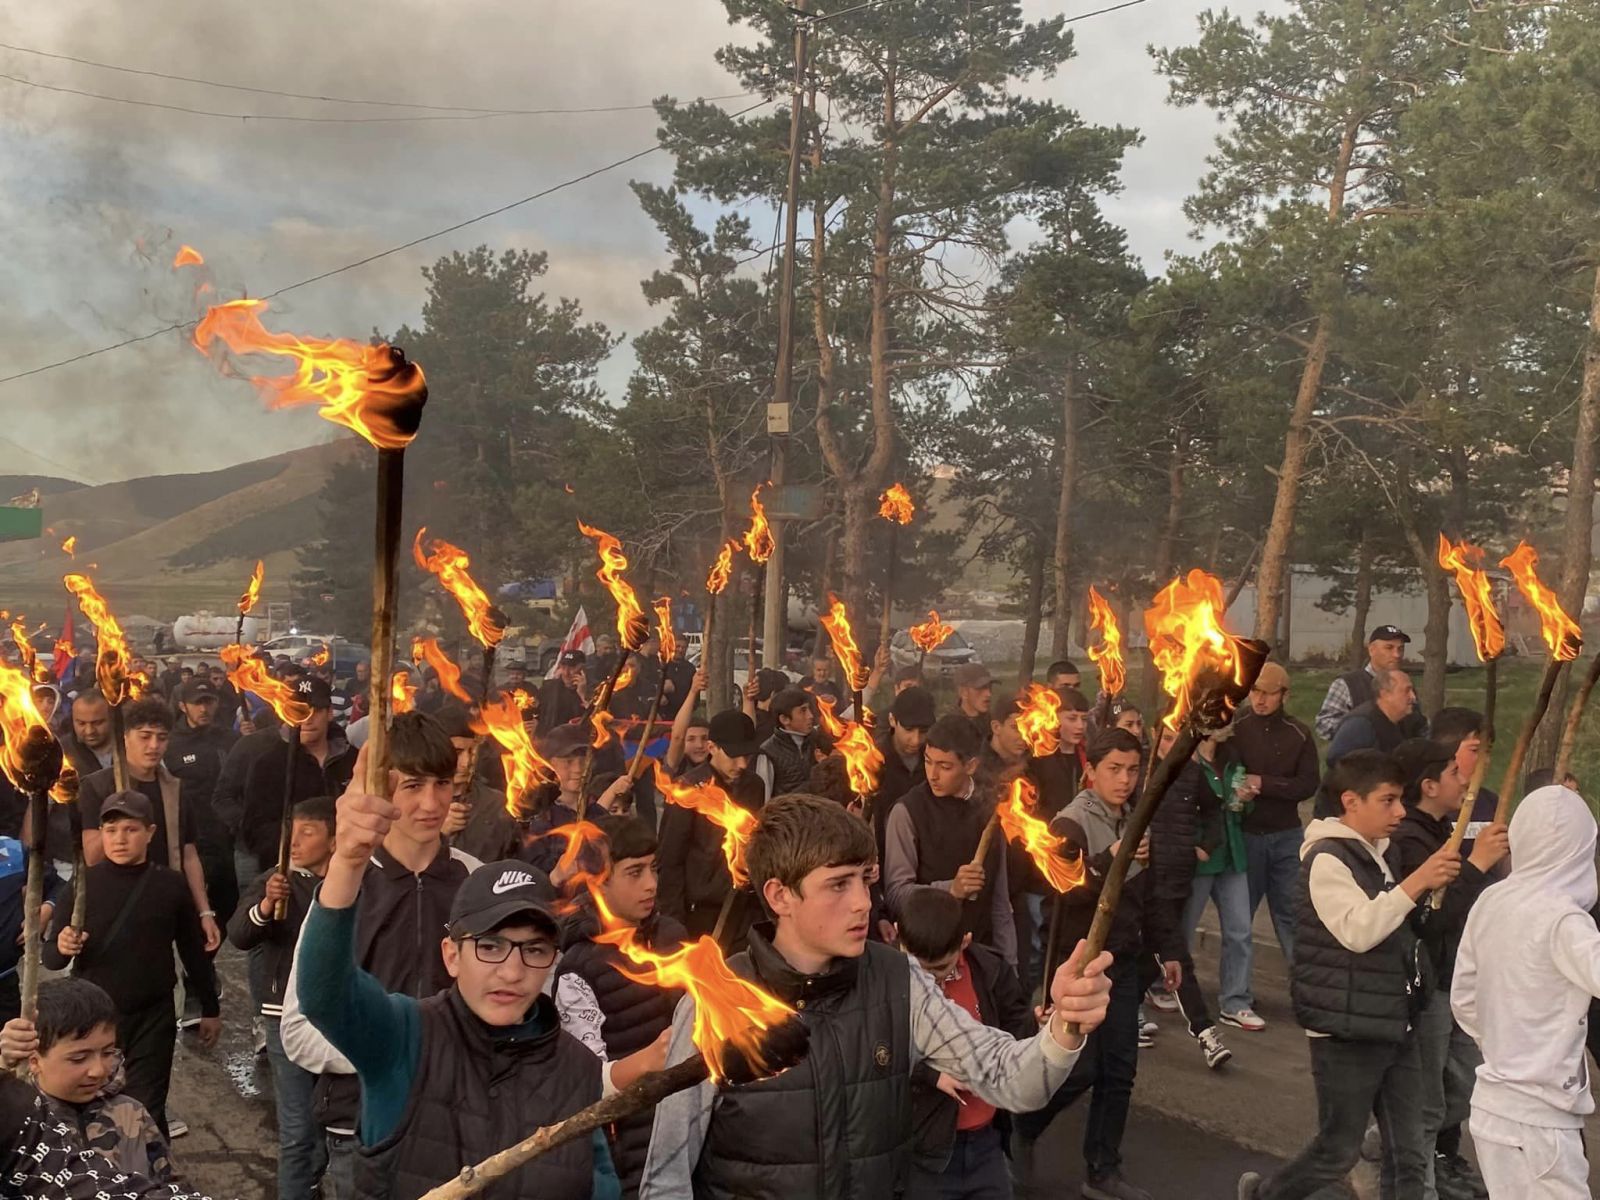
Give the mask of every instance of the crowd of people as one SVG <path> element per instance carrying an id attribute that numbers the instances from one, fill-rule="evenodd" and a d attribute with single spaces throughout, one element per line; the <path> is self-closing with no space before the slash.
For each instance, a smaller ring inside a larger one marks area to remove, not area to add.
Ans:
<path id="1" fill-rule="evenodd" d="M 552 777 L 508 805 L 500 755 L 482 747 L 474 712 L 421 671 L 415 709 L 391 720 L 385 795 L 366 794 L 366 668 L 341 681 L 316 662 L 266 661 L 311 713 L 294 736 L 259 696 L 236 690 L 219 664 L 148 669 L 152 689 L 120 709 L 127 787 L 114 782 L 111 714 L 91 667 L 35 692 L 80 780 L 81 835 L 63 805 L 49 813 L 42 962 L 53 973 L 24 1019 L 16 987 L 28 842 L 21 796 L 0 795 L 0 1057 L 31 1072 L 35 1094 L 0 1088 L 0 1104 L 33 1142 L 0 1163 L 0 1180 L 36 1179 L 34 1196 L 185 1195 L 168 1143 L 183 1133 L 183 1094 L 168 1096 L 178 1036 L 212 1045 L 225 1018 L 250 1023 L 273 1080 L 281 1200 L 416 1197 L 544 1126 L 697 1053 L 693 999 L 637 980 L 607 920 L 659 954 L 712 935 L 734 966 L 800 1015 L 771 1035 L 799 1064 L 771 1078 L 737 1055 L 726 1086 L 697 1085 L 523 1166 L 491 1195 L 548 1197 L 1028 1197 L 1052 1190 L 1041 1149 L 1060 1113 L 1086 1094 L 1081 1194 L 1089 1200 L 1148 1200 L 1123 1149 L 1140 1056 L 1174 1013 L 1207 1067 L 1223 1072 L 1234 1055 L 1224 1039 L 1259 1032 L 1251 926 L 1263 902 L 1282 951 L 1317 1093 L 1317 1137 L 1277 1174 L 1240 1180 L 1240 1200 L 1307 1198 L 1346 1175 L 1365 1151 L 1379 1159 L 1386 1199 L 1589 1195 L 1579 1126 L 1591 1106 L 1583 1057 L 1589 1000 L 1600 992 L 1593 821 L 1571 782 L 1535 779 L 1508 830 L 1485 789 L 1459 847 L 1449 837 L 1483 741 L 1482 715 L 1458 707 L 1423 716 L 1403 665 L 1406 635 L 1390 624 L 1372 631 L 1368 663 L 1332 683 L 1312 729 L 1287 713 L 1290 672 L 1268 662 L 1232 725 L 1206 738 L 1169 788 L 1128 873 L 1104 954 L 1085 963 L 1081 945 L 1149 766 L 1173 735 L 1122 697 L 1092 696 L 1072 662 L 1051 663 L 1044 682 L 1059 698 L 1059 748 L 1036 756 L 1017 725 L 1025 704 L 975 662 L 956 668 L 947 712 L 919 670 L 879 656 L 865 691 L 883 761 L 874 794 L 855 795 L 818 705 L 855 716 L 826 656 L 802 680 L 769 668 L 750 677 L 736 706 L 705 712 L 706 678 L 680 655 L 663 665 L 646 646 L 603 746 L 584 717 L 596 683 L 611 676 L 616 646 L 563 653 L 544 681 L 509 663 L 492 685 L 516 695 Z M 758 818 L 742 887 L 731 873 L 721 829 L 628 762 L 659 684 L 665 733 L 642 748 L 675 787 L 713 783 Z M 1019 777 L 1083 882 L 1058 894 L 1024 846 L 984 835 L 996 805 Z M 248 957 L 248 997 L 220 996 L 214 958 L 225 940 Z M 1211 908 L 1219 931 L 1215 996 L 1195 972 L 1196 931 Z M 74 926 L 69 884 L 80 835 L 88 904 Z M 1461 1152 L 1469 1124 L 1482 1176 Z"/>

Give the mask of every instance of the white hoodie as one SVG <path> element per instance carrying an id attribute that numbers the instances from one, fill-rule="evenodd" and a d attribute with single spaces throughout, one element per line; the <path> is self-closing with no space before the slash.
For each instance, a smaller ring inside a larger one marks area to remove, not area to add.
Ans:
<path id="1" fill-rule="evenodd" d="M 1530 1126 L 1576 1129 L 1594 1108 L 1585 1058 L 1586 1020 L 1591 997 L 1600 995 L 1600 933 L 1589 913 L 1596 901 L 1596 824 L 1582 798 L 1567 788 L 1552 786 L 1534 790 L 1519 806 L 1509 826 L 1512 873 L 1485 890 L 1470 912 L 1458 954 L 1451 999 L 1456 1022 L 1477 1042 L 1484 1057 L 1472 1098 L 1473 1108 Z"/>

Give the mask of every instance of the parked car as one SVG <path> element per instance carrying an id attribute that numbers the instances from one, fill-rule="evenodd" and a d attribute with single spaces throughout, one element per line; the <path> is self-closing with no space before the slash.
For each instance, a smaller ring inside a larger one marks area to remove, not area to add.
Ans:
<path id="1" fill-rule="evenodd" d="M 913 643 L 906 630 L 896 630 L 891 639 L 891 659 L 895 666 L 915 665 L 921 660 L 924 675 L 930 677 L 944 677 L 952 675 L 960 665 L 982 662 L 979 654 L 962 636 L 959 631 L 951 633 L 949 637 L 923 659 L 921 650 Z"/>
<path id="2" fill-rule="evenodd" d="M 344 638 L 299 633 L 280 636 L 265 643 L 259 648 L 276 657 L 284 654 L 297 663 L 326 649 L 330 654 L 330 664 L 334 678 L 341 678 L 353 673 L 356 662 L 371 661 L 370 649 Z"/>

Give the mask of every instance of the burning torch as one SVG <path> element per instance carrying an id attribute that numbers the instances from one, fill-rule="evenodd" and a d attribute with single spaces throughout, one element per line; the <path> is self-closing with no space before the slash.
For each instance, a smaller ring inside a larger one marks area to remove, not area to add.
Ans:
<path id="1" fill-rule="evenodd" d="M 872 736 L 870 726 L 861 721 L 839 719 L 835 713 L 835 705 L 829 697 L 819 696 L 816 701 L 821 721 L 835 748 L 845 761 L 847 777 L 854 795 L 860 803 L 862 816 L 871 821 L 871 798 L 876 793 L 885 759 L 883 753 Z"/>
<path id="2" fill-rule="evenodd" d="M 712 641 L 713 618 L 717 599 L 727 587 L 732 574 L 732 558 L 741 543 L 736 539 L 730 539 L 722 545 L 708 573 L 706 581 L 706 607 L 702 627 L 701 654 L 700 669 L 709 672 Z"/>
<path id="3" fill-rule="evenodd" d="M 1099 671 L 1101 697 L 1098 724 L 1103 728 L 1109 724 L 1111 706 L 1114 700 L 1123 693 L 1126 685 L 1126 675 L 1122 651 L 1122 634 L 1114 610 L 1091 584 L 1088 591 L 1088 603 L 1091 630 L 1101 632 L 1101 646 L 1088 648 L 1088 655 Z"/>
<path id="4" fill-rule="evenodd" d="M 1035 784 L 1023 775 L 1011 782 L 1008 799 L 997 807 L 999 825 L 1006 837 L 1026 851 L 1041 874 L 1055 891 L 1046 941 L 1044 976 L 1047 988 L 1057 966 L 1062 895 L 1086 882 L 1086 870 L 1082 855 L 1072 859 L 1064 858 L 1060 852 L 1066 841 L 1051 832 L 1047 823 L 1033 814 L 1037 807 L 1038 796 Z"/>
<path id="5" fill-rule="evenodd" d="M 763 484 L 757 486 L 751 497 L 751 525 L 742 538 L 753 569 L 753 592 L 749 631 L 747 658 L 747 680 L 754 679 L 759 666 L 757 655 L 757 643 L 762 617 L 764 572 L 755 569 L 765 564 L 774 552 L 775 542 L 760 497 Z"/>
<path id="6" fill-rule="evenodd" d="M 258 559 L 249 584 L 238 600 L 238 618 L 236 624 L 235 644 L 242 645 L 244 640 L 243 635 L 245 619 L 252 612 L 258 601 L 264 581 L 264 562 Z"/>
<path id="7" fill-rule="evenodd" d="M 595 750 L 604 740 L 604 731 L 608 724 L 610 706 L 630 656 L 642 646 L 648 635 L 648 621 L 632 587 L 622 575 L 629 565 L 619 540 L 609 533 L 578 521 L 578 528 L 586 536 L 594 539 L 601 562 L 597 575 L 617 606 L 616 626 L 619 639 L 619 654 L 612 676 L 591 699 L 586 719 L 594 725 L 599 739 L 591 739 L 584 763 L 577 814 L 581 821 L 587 805 L 587 788 L 593 773 Z"/>
<path id="8" fill-rule="evenodd" d="M 1060 746 L 1059 717 L 1062 700 L 1054 689 L 1032 682 L 1025 690 L 1017 717 L 1018 732 L 1032 757 L 1045 758 L 1058 752 Z M 983 830 L 971 866 L 982 868 L 993 840 L 1002 823 L 1002 806 L 998 805 Z"/>
<path id="9" fill-rule="evenodd" d="M 63 751 L 58 741 L 52 736 L 32 697 L 32 675 L 0 660 L 0 767 L 15 787 L 29 797 L 29 854 L 24 896 L 23 956 L 20 971 L 21 1014 L 29 1020 L 34 1019 L 40 968 L 40 910 L 42 906 L 49 794 L 63 771 Z M 82 875 L 81 850 L 75 875 Z"/>
<path id="10" fill-rule="evenodd" d="M 648 711 L 628 773 L 630 779 L 637 782 L 642 772 L 646 748 L 663 701 L 668 676 L 667 667 L 676 654 L 677 644 L 673 626 L 670 596 L 661 596 L 653 604 L 657 622 L 658 640 L 659 678 L 654 697 Z"/>
<path id="11" fill-rule="evenodd" d="M 713 942 L 720 943 L 736 898 L 748 885 L 746 855 L 749 841 L 758 824 L 756 815 L 740 805 L 712 778 L 698 784 L 689 784 L 671 779 L 656 762 L 653 766 L 656 787 L 663 800 L 698 813 L 724 832 L 723 851 L 732 885 L 722 905 L 712 936 Z"/>
<path id="12" fill-rule="evenodd" d="M 919 676 L 923 668 L 927 655 L 945 642 L 955 631 L 955 627 L 942 622 L 936 610 L 930 610 L 928 621 L 910 627 L 907 634 L 919 650 L 918 667 Z"/>
<path id="13" fill-rule="evenodd" d="M 865 719 L 862 691 L 868 678 L 844 602 L 830 592 L 828 612 L 821 614 L 819 619 L 827 634 L 848 686 L 851 690 L 852 714 L 859 722 Z"/>
<path id="14" fill-rule="evenodd" d="M 909 493 L 901 483 L 897 482 L 881 494 L 878 515 L 889 523 L 889 541 L 879 645 L 887 650 L 892 632 L 892 606 L 898 558 L 898 534 L 901 526 L 909 525 L 915 513 L 915 505 Z"/>
<path id="15" fill-rule="evenodd" d="M 1553 592 L 1542 583 L 1537 574 L 1538 554 L 1531 545 L 1520 541 L 1517 548 L 1499 564 L 1510 571 L 1520 591 L 1539 615 L 1542 635 L 1550 654 L 1534 706 L 1520 731 L 1502 780 L 1495 821 L 1502 824 L 1508 820 L 1522 765 L 1537 729 L 1548 709 L 1554 688 L 1562 670 L 1582 653 L 1582 634 L 1580 628 L 1563 609 Z"/>

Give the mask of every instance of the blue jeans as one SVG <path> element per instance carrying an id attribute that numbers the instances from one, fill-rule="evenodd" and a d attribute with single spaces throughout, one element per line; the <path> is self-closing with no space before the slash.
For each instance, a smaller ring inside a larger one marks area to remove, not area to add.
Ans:
<path id="1" fill-rule="evenodd" d="M 1253 949 L 1251 934 L 1248 875 L 1244 872 L 1231 871 L 1212 875 L 1196 874 L 1184 914 L 1184 930 L 1191 949 L 1196 926 L 1209 900 L 1215 903 L 1221 928 L 1220 1011 L 1226 1015 L 1254 1006 L 1251 985 Z"/>
<path id="2" fill-rule="evenodd" d="M 1247 868 L 1249 880 L 1249 910 L 1252 921 L 1263 897 L 1267 899 L 1275 931 L 1284 955 L 1286 966 L 1292 965 L 1295 915 L 1300 875 L 1300 851 L 1304 838 L 1304 830 L 1297 827 L 1270 834 L 1245 834 Z"/>
<path id="3" fill-rule="evenodd" d="M 1011 1200 L 1013 1194 L 1006 1158 L 999 1133 L 992 1124 L 969 1132 L 957 1132 L 949 1161 L 943 1172 L 934 1173 L 912 1164 L 905 1194 L 906 1200 Z"/>
<path id="4" fill-rule="evenodd" d="M 322 1180 L 320 1196 L 322 1200 L 356 1200 L 354 1185 L 354 1169 L 359 1146 L 357 1137 L 327 1132 L 326 1137 L 327 1167 Z"/>
<path id="5" fill-rule="evenodd" d="M 291 1063 L 281 1043 L 279 1019 L 268 1017 L 266 1021 L 267 1051 L 273 1077 L 280 1152 L 278 1167 L 278 1200 L 310 1200 L 327 1163 L 327 1151 L 322 1129 L 313 1118 L 313 1093 L 318 1076 Z"/>

